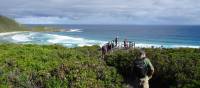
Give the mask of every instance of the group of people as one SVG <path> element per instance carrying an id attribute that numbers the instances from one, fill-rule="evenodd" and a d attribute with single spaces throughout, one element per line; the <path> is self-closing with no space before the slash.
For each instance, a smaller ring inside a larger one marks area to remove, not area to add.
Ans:
<path id="1" fill-rule="evenodd" d="M 104 45 L 103 45 L 101 49 L 102 53 L 102 58 L 104 58 L 105 54 L 111 51 L 115 48 L 116 48 L 120 47 L 118 35 L 114 40 L 110 41 Z M 134 47 L 135 47 L 135 43 L 127 40 L 126 38 L 123 42 L 123 47 L 124 49 L 128 49 Z"/>
<path id="2" fill-rule="evenodd" d="M 116 43 L 117 39 L 116 41 L 114 40 L 112 41 L 111 41 L 102 46 L 101 50 L 102 52 L 102 58 L 104 58 L 105 54 L 111 51 L 116 47 L 117 47 L 117 41 Z"/>
<path id="3" fill-rule="evenodd" d="M 105 54 L 111 51 L 116 47 L 118 47 L 118 35 L 115 39 L 109 42 L 102 46 L 101 50 L 102 52 L 102 58 L 104 58 Z"/>
<path id="4" fill-rule="evenodd" d="M 125 44 L 123 44 L 125 49 L 127 49 L 135 47 L 135 42 L 128 41 L 126 38 L 123 42 Z"/>
<path id="5" fill-rule="evenodd" d="M 148 58 L 147 59 L 146 54 L 144 50 L 140 50 L 139 58 L 138 56 L 133 62 L 133 66 L 135 67 L 133 67 L 136 79 L 135 83 L 134 88 L 149 88 L 149 80 L 151 79 L 154 72 L 154 68 L 152 64 Z M 117 36 L 113 41 L 107 43 L 103 46 L 102 47 L 102 58 L 104 58 L 105 54 L 113 50 L 113 48 L 115 48 L 119 46 L 118 40 L 119 40 Z M 131 47 L 135 47 L 135 43 L 131 42 L 128 42 L 128 41 L 126 38 L 123 43 L 125 49 L 127 49 Z"/>

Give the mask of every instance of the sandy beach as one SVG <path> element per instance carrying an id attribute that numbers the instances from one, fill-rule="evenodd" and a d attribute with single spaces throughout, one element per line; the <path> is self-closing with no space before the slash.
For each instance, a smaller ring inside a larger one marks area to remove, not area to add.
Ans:
<path id="1" fill-rule="evenodd" d="M 12 35 L 13 34 L 25 32 L 30 32 L 28 31 L 14 31 L 12 32 L 4 32 L 0 33 L 0 36 Z"/>

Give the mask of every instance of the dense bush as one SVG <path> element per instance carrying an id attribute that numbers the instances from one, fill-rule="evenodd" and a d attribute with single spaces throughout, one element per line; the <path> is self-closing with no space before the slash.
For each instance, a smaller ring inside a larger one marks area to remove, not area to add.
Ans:
<path id="1" fill-rule="evenodd" d="M 73 48 L 67 48 L 57 45 L 27 45 L 7 44 L 0 44 L 0 88 L 8 87 L 31 88 L 35 87 L 56 88 L 84 88 L 88 87 L 93 88 L 115 88 L 122 87 L 122 77 L 117 73 L 116 69 L 112 67 L 108 67 L 104 61 L 99 58 L 100 52 L 96 50 L 100 47 L 96 46 L 89 47 Z"/>
<path id="2" fill-rule="evenodd" d="M 98 46 L 84 47 L 71 48 L 67 48 L 57 45 L 36 45 L 0 44 L 0 88 L 16 87 L 25 88 L 39 87 L 52 88 L 64 88 L 62 87 L 71 88 L 84 88 L 88 87 L 97 88 L 117 88 L 126 87 L 122 85 L 124 83 L 123 79 L 133 82 L 132 78 L 134 78 L 133 65 L 133 61 L 138 55 L 138 50 L 118 50 L 106 55 L 105 59 L 104 57 L 105 62 L 100 59 L 100 51 L 98 51 L 99 47 Z M 183 49 L 145 49 L 148 57 L 151 61 L 155 68 L 155 73 L 153 77 L 150 81 L 150 86 L 153 88 L 196 88 L 200 87 L 200 49 Z"/>
<path id="3" fill-rule="evenodd" d="M 155 68 L 155 73 L 153 77 L 154 78 L 150 80 L 150 84 L 152 88 L 199 88 L 200 86 L 200 50 L 198 49 L 187 49 L 182 48 L 180 49 L 146 49 L 147 55 L 148 57 L 151 61 Z M 133 65 L 133 61 L 138 55 L 138 50 L 132 50 L 128 51 L 122 50 L 118 50 L 120 51 L 115 51 L 115 52 L 106 56 L 105 60 L 108 65 L 116 67 L 121 74 L 126 78 L 134 78 Z"/>

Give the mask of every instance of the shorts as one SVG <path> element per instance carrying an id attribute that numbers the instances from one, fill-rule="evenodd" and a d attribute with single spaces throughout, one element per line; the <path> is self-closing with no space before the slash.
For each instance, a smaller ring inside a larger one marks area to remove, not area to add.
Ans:
<path id="1" fill-rule="evenodd" d="M 145 78 L 136 78 L 136 82 L 134 83 L 136 83 L 134 88 L 149 88 L 149 79 L 151 79 L 147 76 L 143 77 Z"/>

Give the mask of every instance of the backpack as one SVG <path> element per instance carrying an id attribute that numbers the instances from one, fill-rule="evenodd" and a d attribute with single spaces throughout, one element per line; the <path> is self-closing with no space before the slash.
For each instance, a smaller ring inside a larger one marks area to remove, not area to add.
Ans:
<path id="1" fill-rule="evenodd" d="M 134 71 L 136 72 L 136 76 L 140 78 L 142 78 L 146 76 L 147 74 L 147 69 L 148 71 L 147 65 L 146 67 L 144 60 L 146 59 L 144 58 L 142 59 L 136 59 L 134 62 Z"/>

